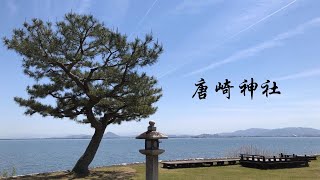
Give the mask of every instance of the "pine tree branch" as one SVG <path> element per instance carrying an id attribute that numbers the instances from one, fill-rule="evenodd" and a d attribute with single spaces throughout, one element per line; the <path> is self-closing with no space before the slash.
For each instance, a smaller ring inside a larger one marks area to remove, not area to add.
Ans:
<path id="1" fill-rule="evenodd" d="M 89 31 L 95 26 L 93 25 L 97 25 L 94 23 L 92 23 L 92 24 L 88 29 L 84 30 L 84 35 L 85 36 L 81 37 L 80 38 L 79 46 L 74 56 L 74 62 L 73 62 L 69 65 L 68 70 L 71 70 L 80 60 L 81 62 L 81 59 L 77 61 L 76 59 L 79 53 L 80 52 L 82 56 L 84 55 L 83 44 L 88 36 Z M 83 34 L 83 32 L 80 33 Z"/>
<path id="2" fill-rule="evenodd" d="M 93 128 L 94 127 L 96 129 L 101 129 L 102 127 L 102 123 L 96 120 L 96 119 L 93 113 L 92 108 L 93 107 L 89 108 L 91 107 L 86 107 L 85 112 L 87 116 L 88 121 L 89 121 Z"/>

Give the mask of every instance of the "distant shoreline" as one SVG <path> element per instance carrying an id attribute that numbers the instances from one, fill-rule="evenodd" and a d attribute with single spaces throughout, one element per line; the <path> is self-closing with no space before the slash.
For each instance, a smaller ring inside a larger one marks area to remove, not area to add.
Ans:
<path id="1" fill-rule="evenodd" d="M 169 139 L 213 139 L 232 138 L 320 138 L 320 136 L 229 136 L 211 137 L 170 137 L 169 135 Z M 4 138 L 0 138 L 0 142 L 2 140 L 89 140 L 92 138 Z M 135 139 L 135 137 L 113 137 L 115 138 L 110 137 L 102 138 L 104 139 Z"/>
<path id="2" fill-rule="evenodd" d="M 58 140 L 62 139 L 60 140 L 66 139 L 64 140 L 71 139 L 69 140 L 75 139 L 79 139 L 77 140 L 82 139 L 86 140 L 88 139 L 89 141 L 89 138 L 18 138 L 16 139 L 12 138 L 8 138 L 6 139 L 0 139 L 0 141 L 3 140 L 9 140 L 7 141 L 14 140 Z M 104 138 L 107 139 L 116 139 L 114 138 Z"/>
<path id="3" fill-rule="evenodd" d="M 252 128 L 226 133 L 218 133 L 212 134 L 208 133 L 204 133 L 196 135 L 188 134 L 182 134 L 178 135 L 172 134 L 167 134 L 170 139 L 177 138 L 226 138 L 249 137 L 271 137 L 275 138 L 282 137 L 320 137 L 320 130 L 318 129 L 302 127 L 289 127 L 285 128 L 271 129 L 256 128 Z M 81 134 L 76 134 L 74 135 L 69 135 L 57 137 L 35 138 L 0 138 L 0 140 L 27 140 L 32 139 L 30 140 L 39 139 L 91 139 L 93 135 Z M 107 139 L 130 138 L 135 138 L 135 135 L 126 135 L 124 136 L 118 135 L 112 132 L 108 132 L 104 134 L 103 139 Z"/>

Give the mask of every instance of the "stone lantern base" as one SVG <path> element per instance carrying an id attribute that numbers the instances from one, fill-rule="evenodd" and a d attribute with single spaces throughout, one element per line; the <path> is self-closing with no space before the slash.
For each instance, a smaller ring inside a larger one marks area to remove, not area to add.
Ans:
<path id="1" fill-rule="evenodd" d="M 153 150 L 148 150 L 142 149 L 138 151 L 146 156 L 146 180 L 158 180 L 158 155 L 162 154 L 165 150 L 161 149 Z"/>

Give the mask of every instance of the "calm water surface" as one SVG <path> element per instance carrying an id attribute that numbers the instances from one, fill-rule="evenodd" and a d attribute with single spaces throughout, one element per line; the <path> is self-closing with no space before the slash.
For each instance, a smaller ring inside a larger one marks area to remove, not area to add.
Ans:
<path id="1" fill-rule="evenodd" d="M 90 140 L 74 139 L 44 139 L 42 140 L 0 140 L 0 172 L 5 169 L 11 170 L 14 166 L 18 174 L 26 174 L 42 172 L 46 172 L 71 169 L 80 156 L 81 156 Z M 257 138 L 209 138 L 199 139 L 187 138 L 162 140 L 160 147 L 167 151 L 159 157 L 162 160 L 185 159 L 190 158 L 209 158 L 224 157 L 229 155 L 237 149 L 244 146 L 254 146 L 265 150 L 272 153 L 284 152 L 290 154 L 316 154 L 320 153 L 320 138 Z M 145 157 L 137 151 L 144 147 L 144 141 L 131 138 L 125 138 L 123 139 L 104 139 L 101 144 L 96 156 L 90 167 L 127 163 L 143 162 Z"/>

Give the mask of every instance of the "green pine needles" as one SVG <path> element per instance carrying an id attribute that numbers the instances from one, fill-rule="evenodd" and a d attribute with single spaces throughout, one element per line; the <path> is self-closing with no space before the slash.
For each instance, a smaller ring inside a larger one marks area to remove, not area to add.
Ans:
<path id="1" fill-rule="evenodd" d="M 156 87 L 157 79 L 148 76 L 144 73 L 139 73 L 138 68 L 154 64 L 163 50 L 162 45 L 154 41 L 152 35 L 146 35 L 145 40 L 136 39 L 132 42 L 127 42 L 127 37 L 107 28 L 91 16 L 70 13 L 65 16 L 65 21 L 57 22 L 54 28 L 50 22 L 45 23 L 39 19 L 33 19 L 31 24 L 25 22 L 22 29 L 14 29 L 12 39 L 4 38 L 5 45 L 23 56 L 23 62 L 24 73 L 39 82 L 27 88 L 29 99 L 18 97 L 14 99 L 19 105 L 27 108 L 25 113 L 29 115 L 36 113 L 46 116 L 52 116 L 58 118 L 69 118 L 82 123 L 90 123 L 94 127 L 101 123 L 108 124 L 145 118 L 154 113 L 157 109 L 151 105 L 161 97 L 161 89 Z M 38 99 L 45 99 L 48 95 L 56 100 L 55 106 L 41 103 Z M 47 83 L 39 83 L 43 80 Z"/>
<path id="2" fill-rule="evenodd" d="M 77 122 L 89 124 L 96 130 L 85 152 L 74 167 L 73 171 L 79 174 L 87 174 L 89 165 L 94 157 L 107 126 L 111 124 L 119 124 L 124 121 L 140 120 L 146 118 L 155 113 L 157 109 L 154 105 L 162 95 L 162 89 L 157 87 L 157 80 L 143 72 L 144 67 L 155 64 L 163 49 L 161 44 L 153 39 L 152 34 L 147 34 L 144 39 L 137 38 L 131 42 L 123 35 L 106 27 L 91 15 L 79 15 L 71 13 L 65 15 L 64 20 L 54 24 L 34 18 L 31 23 L 24 22 L 23 28 L 13 30 L 12 38 L 3 38 L 5 46 L 9 49 L 15 51 L 23 57 L 22 63 L 24 74 L 35 80 L 35 84 L 27 87 L 28 98 L 17 97 L 13 98 L 19 105 L 26 108 L 25 115 L 32 115 L 37 113 L 43 116 L 51 116 L 57 118 L 68 118 Z M 47 105 L 43 99 L 55 99 Z"/>

